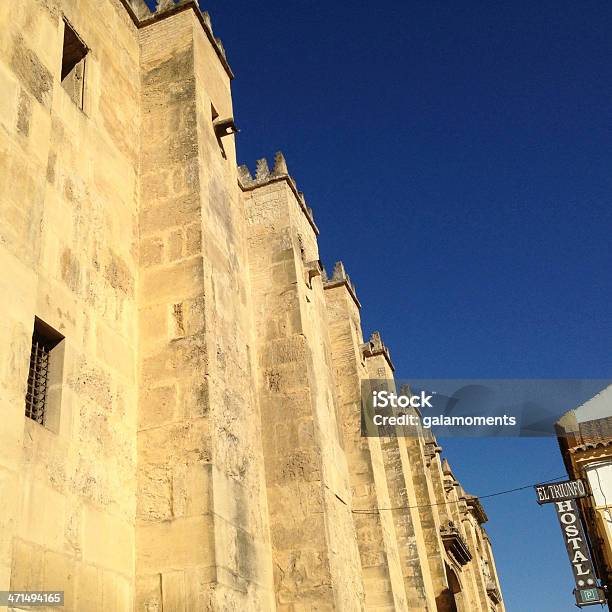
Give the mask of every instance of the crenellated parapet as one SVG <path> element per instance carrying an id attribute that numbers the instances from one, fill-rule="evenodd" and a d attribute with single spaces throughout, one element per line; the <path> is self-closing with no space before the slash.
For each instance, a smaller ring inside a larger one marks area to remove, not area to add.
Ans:
<path id="1" fill-rule="evenodd" d="M 152 11 L 143 0 L 120 0 L 130 16 L 135 25 L 139 28 L 145 27 L 154 22 L 171 16 L 185 10 L 193 10 L 205 33 L 229 77 L 233 79 L 234 75 L 228 63 L 224 46 L 220 38 L 214 36 L 210 15 L 206 12 L 201 11 L 197 0 L 157 0 L 155 7 Z"/>
<path id="2" fill-rule="evenodd" d="M 384 343 L 379 332 L 376 331 L 371 334 L 370 340 L 361 345 L 362 357 L 367 358 L 374 357 L 380 355 L 384 356 L 392 371 L 396 370 L 391 359 L 389 350 Z"/>
<path id="3" fill-rule="evenodd" d="M 157 0 L 156 5 L 154 12 L 156 14 L 160 14 L 168 11 L 173 9 L 178 6 L 189 3 L 189 0 Z"/>
<path id="4" fill-rule="evenodd" d="M 295 181 L 289 173 L 286 161 L 282 152 L 278 151 L 275 155 L 273 168 L 271 171 L 266 158 L 262 158 L 256 161 L 255 177 L 253 177 L 247 165 L 240 165 L 238 168 L 238 179 L 240 187 L 244 191 L 252 190 L 275 182 L 284 181 L 289 185 L 295 196 L 301 209 L 317 236 L 319 234 L 319 230 L 315 223 L 312 209 L 308 206 L 303 192 L 299 190 Z"/>
<path id="5" fill-rule="evenodd" d="M 132 18 L 133 21 L 146 19 L 151 16 L 151 11 L 147 5 L 144 0 L 121 0 L 126 9 Z"/>
<path id="6" fill-rule="evenodd" d="M 249 167 L 245 164 L 238 166 L 238 176 L 242 188 L 247 189 L 257 187 L 279 179 L 290 179 L 295 186 L 295 181 L 290 177 L 286 161 L 282 152 L 278 151 L 275 155 L 273 169 L 270 170 L 266 157 L 256 160 L 256 168 L 255 177 L 252 176 Z"/>
<path id="7" fill-rule="evenodd" d="M 355 287 L 345 269 L 344 265 L 341 261 L 337 261 L 334 266 L 333 272 L 330 278 L 324 267 L 322 271 L 322 277 L 324 289 L 332 289 L 341 286 L 345 286 L 349 294 L 359 309 L 361 305 L 357 297 Z"/>

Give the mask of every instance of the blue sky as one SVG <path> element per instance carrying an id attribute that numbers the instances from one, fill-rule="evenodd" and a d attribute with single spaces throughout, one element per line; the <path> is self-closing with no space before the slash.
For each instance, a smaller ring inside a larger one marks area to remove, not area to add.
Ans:
<path id="1" fill-rule="evenodd" d="M 612 376 L 611 270 L 612 118 L 612 5 L 602 1 L 421 2 L 295 1 L 258 2 L 210 0 L 201 5 L 211 13 L 216 34 L 222 37 L 237 78 L 233 85 L 240 162 L 253 166 L 257 158 L 283 149 L 291 171 L 314 210 L 319 227 L 321 255 L 328 268 L 342 258 L 358 289 L 365 331 L 381 330 L 401 377 L 604 378 Z M 532 490 L 484 500 L 508 611 L 568 612 L 573 609 L 571 572 L 553 509 L 536 505 Z M 471 493 L 484 494 L 564 474 L 555 439 L 444 440 L 444 446 L 456 472 Z"/>

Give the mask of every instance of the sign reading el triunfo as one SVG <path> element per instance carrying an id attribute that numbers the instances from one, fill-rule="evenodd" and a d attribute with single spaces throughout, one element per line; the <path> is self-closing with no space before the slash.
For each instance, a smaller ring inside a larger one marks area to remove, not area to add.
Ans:
<path id="1" fill-rule="evenodd" d="M 582 480 L 572 480 L 568 481 L 558 482 L 536 485 L 534 487 L 536 491 L 538 504 L 552 503 L 554 502 L 585 497 L 587 494 L 585 486 Z"/>

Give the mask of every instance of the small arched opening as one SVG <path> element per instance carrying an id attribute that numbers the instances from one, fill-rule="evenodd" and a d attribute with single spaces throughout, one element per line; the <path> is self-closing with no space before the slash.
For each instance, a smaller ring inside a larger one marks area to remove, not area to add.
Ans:
<path id="1" fill-rule="evenodd" d="M 445 564 L 445 568 L 448 587 L 436 600 L 437 608 L 437 612 L 469 612 L 468 608 L 465 603 L 464 595 L 460 581 L 456 571 L 447 564 Z"/>

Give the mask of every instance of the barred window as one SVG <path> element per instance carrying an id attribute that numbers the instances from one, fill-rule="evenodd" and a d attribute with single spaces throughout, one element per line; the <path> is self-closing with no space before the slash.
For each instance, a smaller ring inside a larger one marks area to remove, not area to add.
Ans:
<path id="1" fill-rule="evenodd" d="M 25 409 L 25 416 L 42 425 L 47 425 L 49 390 L 53 381 L 53 357 L 54 350 L 63 339 L 63 336 L 39 319 L 35 318 L 31 349 Z"/>

